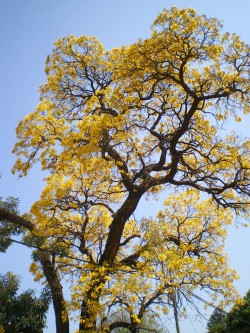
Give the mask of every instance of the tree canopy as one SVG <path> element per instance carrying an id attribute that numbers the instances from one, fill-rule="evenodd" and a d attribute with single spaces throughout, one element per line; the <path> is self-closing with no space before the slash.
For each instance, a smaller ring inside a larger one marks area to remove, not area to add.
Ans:
<path id="1" fill-rule="evenodd" d="M 222 33 L 222 25 L 218 20 L 197 14 L 193 9 L 178 9 L 174 7 L 159 14 L 152 27 L 152 36 L 129 45 L 106 51 L 96 37 L 64 37 L 55 42 L 55 47 L 46 63 L 47 82 L 40 87 L 41 101 L 35 111 L 26 116 L 17 127 L 18 141 L 13 151 L 19 156 L 13 170 L 25 177 L 33 164 L 39 162 L 48 175 L 40 200 L 32 205 L 30 218 L 22 219 L 1 209 L 0 216 L 27 229 L 38 239 L 43 240 L 42 246 L 55 254 L 38 251 L 37 260 L 31 267 L 37 279 L 44 275 L 51 289 L 57 321 L 57 332 L 68 332 L 68 311 L 72 309 L 80 311 L 79 330 L 83 332 L 110 331 L 121 326 L 135 333 L 144 314 L 166 313 L 173 305 L 174 296 L 178 290 L 189 301 L 193 290 L 198 287 L 214 295 L 223 294 L 225 304 L 236 297 L 232 284 L 237 274 L 229 268 L 223 248 L 227 225 L 231 223 L 235 215 L 248 217 L 250 185 L 249 140 L 234 133 L 226 133 L 220 130 L 230 120 L 240 121 L 242 115 L 249 113 L 249 47 L 236 34 Z M 156 213 L 152 204 L 152 216 L 139 216 L 137 208 L 140 201 L 163 195 L 166 197 L 164 208 Z M 72 302 L 67 306 L 62 292 L 61 279 L 72 277 Z M 110 314 L 123 311 L 129 313 L 129 321 L 109 323 Z"/>
<path id="2" fill-rule="evenodd" d="M 9 272 L 4 275 L 0 275 L 0 331 L 4 333 L 42 333 L 46 325 L 46 313 L 48 309 L 50 301 L 50 294 L 47 289 L 42 292 L 39 298 L 35 296 L 34 290 L 29 289 L 18 295 L 17 294 L 20 283 L 19 277 Z"/>

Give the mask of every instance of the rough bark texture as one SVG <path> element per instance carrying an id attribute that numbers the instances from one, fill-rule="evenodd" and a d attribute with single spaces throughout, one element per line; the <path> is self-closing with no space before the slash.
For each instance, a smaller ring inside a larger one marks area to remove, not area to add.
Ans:
<path id="1" fill-rule="evenodd" d="M 65 305 L 63 294 L 62 286 L 59 279 L 56 271 L 50 259 L 50 257 L 47 253 L 39 255 L 39 260 L 42 266 L 44 275 L 45 275 L 51 291 L 52 296 L 52 300 L 55 313 L 56 325 L 56 333 L 69 333 L 69 325 L 68 314 Z"/>
<path id="2" fill-rule="evenodd" d="M 128 220 L 135 210 L 144 192 L 138 192 L 136 193 L 130 193 L 125 201 L 121 207 L 117 212 L 110 226 L 110 230 L 106 244 L 104 252 L 100 260 L 100 264 L 106 261 L 112 262 L 117 254 L 120 244 L 121 237 L 124 229 L 125 224 Z"/>

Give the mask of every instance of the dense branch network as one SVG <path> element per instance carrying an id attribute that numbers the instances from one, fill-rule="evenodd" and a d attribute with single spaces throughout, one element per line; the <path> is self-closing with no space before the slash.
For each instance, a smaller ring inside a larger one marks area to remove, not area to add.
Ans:
<path id="1" fill-rule="evenodd" d="M 105 51 L 96 38 L 68 36 L 58 40 L 46 64 L 47 83 L 41 86 L 41 101 L 36 110 L 19 123 L 17 130 L 18 141 L 14 150 L 18 157 L 14 170 L 25 176 L 34 163 L 40 162 L 43 169 L 49 172 L 41 198 L 31 208 L 33 223 L 0 211 L 0 217 L 9 220 L 33 232 L 36 237 L 44 238 L 44 246 L 57 247 L 68 253 L 68 258 L 42 256 L 39 261 L 48 282 L 60 277 L 72 274 L 75 284 L 72 288 L 72 308 L 81 311 L 79 329 L 84 332 L 96 332 L 98 323 L 102 323 L 100 330 L 122 327 L 136 328 L 143 316 L 157 305 L 163 310 L 171 306 L 173 296 L 183 285 L 191 291 L 197 286 L 223 294 L 228 301 L 234 296 L 231 286 L 235 273 L 228 268 L 222 245 L 226 227 L 233 219 L 230 210 L 247 217 L 250 189 L 249 140 L 233 135 L 219 135 L 220 124 L 233 116 L 238 122 L 240 112 L 246 115 L 249 111 L 249 47 L 241 41 L 237 35 L 221 34 L 221 25 L 217 20 L 197 15 L 193 9 L 181 10 L 173 8 L 161 13 L 153 24 L 152 37 L 122 48 Z M 168 194 L 172 189 L 180 191 L 166 200 L 165 209 L 155 214 L 155 218 L 137 218 L 137 207 L 146 195 Z M 129 311 L 130 323 L 118 321 L 111 323 L 106 320 L 108 308 L 110 312 Z M 54 283 L 63 297 L 59 279 Z M 80 266 L 77 258 L 86 260 L 86 265 Z M 205 201 L 201 201 L 198 192 L 203 194 Z M 77 259 L 69 261 L 69 256 Z"/>

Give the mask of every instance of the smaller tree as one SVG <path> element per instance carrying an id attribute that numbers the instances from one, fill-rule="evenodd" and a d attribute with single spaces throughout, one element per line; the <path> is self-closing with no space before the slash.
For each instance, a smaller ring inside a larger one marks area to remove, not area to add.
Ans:
<path id="1" fill-rule="evenodd" d="M 12 273 L 9 272 L 4 275 L 0 275 L 0 329 L 5 333 L 42 333 L 46 325 L 46 315 L 50 301 L 50 294 L 46 288 L 41 293 L 40 297 L 35 297 L 35 290 L 29 289 L 19 295 L 17 295 L 20 283 L 20 278 Z"/>
<path id="2" fill-rule="evenodd" d="M 10 238 L 17 235 L 21 234 L 23 231 L 20 227 L 20 226 L 14 224 L 4 219 L 0 219 L 0 252 L 6 252 L 7 248 L 11 245 L 11 241 Z M 0 208 L 4 209 L 9 212 L 12 213 L 18 214 L 18 208 L 19 200 L 18 198 L 10 197 L 4 200 L 2 199 L 4 198 L 0 197 Z"/>
<path id="3" fill-rule="evenodd" d="M 217 308 L 216 308 L 212 314 L 209 320 L 207 325 L 208 333 L 225 333 L 226 323 L 226 313 Z"/>
<path id="4" fill-rule="evenodd" d="M 218 309 L 214 311 L 209 320 L 207 325 L 208 333 L 246 333 L 250 332 L 250 289 L 242 299 L 237 301 L 231 311 L 227 314 Z"/>
<path id="5" fill-rule="evenodd" d="M 235 333 L 239 332 L 244 333 L 250 332 L 250 290 L 249 290 L 240 302 L 235 304 L 233 308 L 229 313 L 227 317 L 227 332 L 230 333 Z"/>

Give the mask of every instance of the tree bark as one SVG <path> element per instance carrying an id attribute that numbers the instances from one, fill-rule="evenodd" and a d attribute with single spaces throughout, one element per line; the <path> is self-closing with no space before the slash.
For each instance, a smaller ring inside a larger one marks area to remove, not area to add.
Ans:
<path id="1" fill-rule="evenodd" d="M 101 290 L 105 283 L 108 272 L 101 274 L 94 279 L 92 281 L 90 289 L 87 291 L 85 296 L 81 304 L 81 312 L 79 325 L 79 329 L 81 332 L 96 333 L 97 312 L 96 310 L 98 306 Z M 89 304 L 88 300 L 91 300 L 91 304 Z"/>
<path id="2" fill-rule="evenodd" d="M 43 269 L 43 272 L 46 277 L 48 283 L 51 291 L 56 323 L 56 333 L 69 333 L 69 322 L 67 310 L 65 306 L 65 302 L 64 299 L 62 286 L 59 279 L 56 271 L 50 259 L 49 254 L 45 253 L 41 253 L 38 257 Z"/>
<path id="3" fill-rule="evenodd" d="M 41 264 L 43 270 L 44 276 L 45 276 L 51 291 L 53 305 L 55 314 L 56 324 L 56 333 L 69 333 L 69 323 L 68 314 L 65 307 L 65 303 L 62 290 L 62 286 L 61 284 L 55 268 L 51 261 L 48 253 L 40 251 L 38 255 L 38 258 Z M 27 230 L 33 232 L 36 226 L 32 222 L 25 219 L 13 213 L 12 213 L 5 209 L 0 207 L 0 220 L 5 220 Z"/>
<path id="4" fill-rule="evenodd" d="M 113 261 L 119 249 L 121 239 L 125 224 L 128 220 L 135 210 L 144 192 L 140 191 L 141 192 L 131 192 L 120 208 L 115 215 L 113 220 L 110 226 L 110 229 L 106 244 L 105 249 L 100 259 L 100 264 L 106 261 L 111 262 Z"/>

